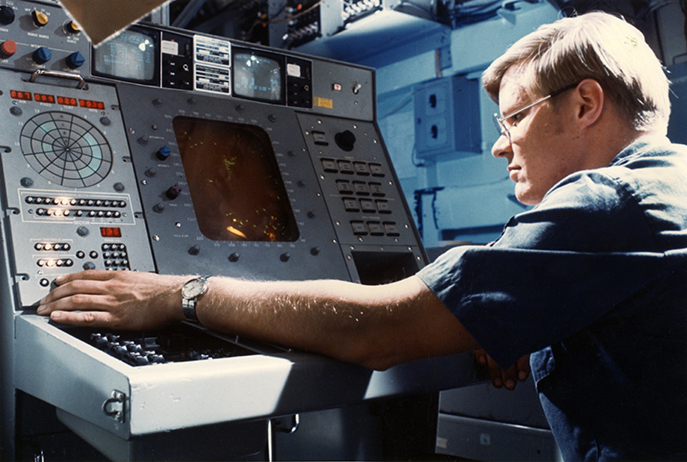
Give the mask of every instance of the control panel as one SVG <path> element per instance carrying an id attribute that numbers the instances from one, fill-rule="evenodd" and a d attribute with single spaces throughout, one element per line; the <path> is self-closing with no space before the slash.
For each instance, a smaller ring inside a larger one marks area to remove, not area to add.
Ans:
<path id="1" fill-rule="evenodd" d="M 35 446 L 26 426 L 14 423 L 35 417 L 16 397 L 27 397 L 54 408 L 59 421 L 112 460 L 183 459 L 180 445 L 208 459 L 269 458 L 264 452 L 271 435 L 271 417 L 304 413 L 304 420 L 332 417 L 318 411 L 344 406 L 342 415 L 360 422 L 357 405 L 349 415 L 346 405 L 427 393 L 455 386 L 457 373 L 472 366 L 472 358 L 461 364 L 442 358 L 376 371 L 186 323 L 143 332 L 125 332 L 64 326 L 34 312 L 36 304 L 51 291 L 58 276 L 84 270 L 124 271 L 229 276 L 252 280 L 336 279 L 378 285 L 408 277 L 424 265 L 427 259 L 375 120 L 375 75 L 368 68 L 193 32 L 139 22 L 95 48 L 56 1 L 0 0 L 0 233 L 4 239 L 0 259 L 0 351 L 14 360 L 2 363 L 2 440 L 13 441 L 23 456 L 43 457 L 42 442 L 49 440 L 61 452 L 75 441 L 60 425 L 61 436 L 42 438 Z M 425 418 L 381 419 L 416 423 L 418 435 L 430 427 Z M 382 427 L 378 413 L 369 414 L 363 427 Z M 224 446 L 210 440 L 219 431 L 231 438 Z M 308 430 L 294 437 L 322 441 Z"/>
<path id="2" fill-rule="evenodd" d="M 140 23 L 94 48 L 57 2 L 8 2 L 0 7 L 0 140 L 0 160 L 4 182 L 3 207 L 9 232 L 12 269 L 21 306 L 32 306 L 50 291 L 51 281 L 59 274 L 87 269 L 154 271 L 162 273 L 226 275 L 259 280 L 328 278 L 375 284 L 401 279 L 417 271 L 425 262 L 423 251 L 375 121 L 374 73 L 369 69 L 187 31 Z"/>
<path id="3" fill-rule="evenodd" d="M 0 106 L 0 139 L 4 140 L 0 152 L 3 180 L 3 208 L 11 237 L 12 267 L 20 298 L 25 305 L 32 305 L 46 294 L 53 279 L 59 274 L 87 269 L 96 269 L 154 271 L 155 267 L 150 247 L 131 156 L 127 144 L 121 112 L 114 87 L 92 83 L 84 90 L 53 85 L 49 80 L 31 82 L 27 75 L 0 69 Z"/>
<path id="4" fill-rule="evenodd" d="M 0 57 L 3 66 L 31 71 L 39 69 L 45 69 L 81 75 L 89 74 L 88 63 L 91 50 L 90 42 L 78 25 L 66 14 L 57 1 L 23 2 L 4 2 L 0 7 Z"/>

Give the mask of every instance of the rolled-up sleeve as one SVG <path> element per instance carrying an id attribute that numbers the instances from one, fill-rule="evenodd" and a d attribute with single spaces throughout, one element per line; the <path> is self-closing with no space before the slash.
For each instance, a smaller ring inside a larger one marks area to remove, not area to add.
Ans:
<path id="1" fill-rule="evenodd" d="M 664 273 L 666 263 L 663 253 L 589 253 L 467 246 L 451 249 L 417 274 L 425 283 L 452 312 L 476 340 L 501 367 L 507 368 L 523 355 L 540 349 L 566 337 L 609 315 L 627 299 Z M 631 306 L 622 305 L 622 309 L 632 309 Z"/>

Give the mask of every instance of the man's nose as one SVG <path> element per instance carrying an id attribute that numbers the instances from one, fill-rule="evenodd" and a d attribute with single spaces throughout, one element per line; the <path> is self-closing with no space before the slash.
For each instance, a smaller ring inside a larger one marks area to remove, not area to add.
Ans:
<path id="1" fill-rule="evenodd" d="M 492 147 L 491 153 L 495 157 L 505 157 L 512 152 L 512 146 L 508 138 L 505 134 L 501 134 Z"/>

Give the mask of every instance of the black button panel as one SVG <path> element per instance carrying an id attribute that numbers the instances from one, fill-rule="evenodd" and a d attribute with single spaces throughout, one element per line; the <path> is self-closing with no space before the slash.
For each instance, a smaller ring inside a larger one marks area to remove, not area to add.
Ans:
<path id="1" fill-rule="evenodd" d="M 144 366 L 174 362 L 205 360 L 216 358 L 223 358 L 246 355 L 252 353 L 237 345 L 215 338 L 210 339 L 203 336 L 193 335 L 181 328 L 162 331 L 156 331 L 143 333 L 135 332 L 117 332 L 119 333 L 93 331 L 89 332 L 77 332 L 78 336 L 95 347 L 132 366 Z"/>
<path id="2" fill-rule="evenodd" d="M 381 217 L 393 219 L 393 209 L 392 205 L 395 190 L 391 184 L 386 185 L 378 180 L 386 176 L 382 164 L 375 162 L 365 162 L 357 160 L 346 160 L 330 158 L 321 158 L 320 162 L 325 173 L 336 174 L 323 177 L 323 181 L 328 184 L 333 176 L 333 183 L 336 187 L 334 194 L 339 196 L 344 210 L 347 214 L 351 233 L 359 238 L 364 236 L 387 237 L 397 238 L 401 235 L 400 228 L 396 221 L 382 221 Z M 378 216 L 380 220 L 370 220 Z"/>

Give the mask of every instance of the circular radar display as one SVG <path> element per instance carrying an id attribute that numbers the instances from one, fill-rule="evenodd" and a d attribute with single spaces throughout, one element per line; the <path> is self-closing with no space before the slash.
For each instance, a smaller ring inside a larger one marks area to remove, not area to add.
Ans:
<path id="1" fill-rule="evenodd" d="M 83 118 L 65 112 L 45 112 L 32 117 L 24 126 L 21 132 L 21 145 L 24 156 L 31 167 L 48 180 L 66 187 L 82 188 L 92 186 L 103 180 L 109 174 L 112 164 L 112 151 L 104 135 L 93 125 Z"/>

